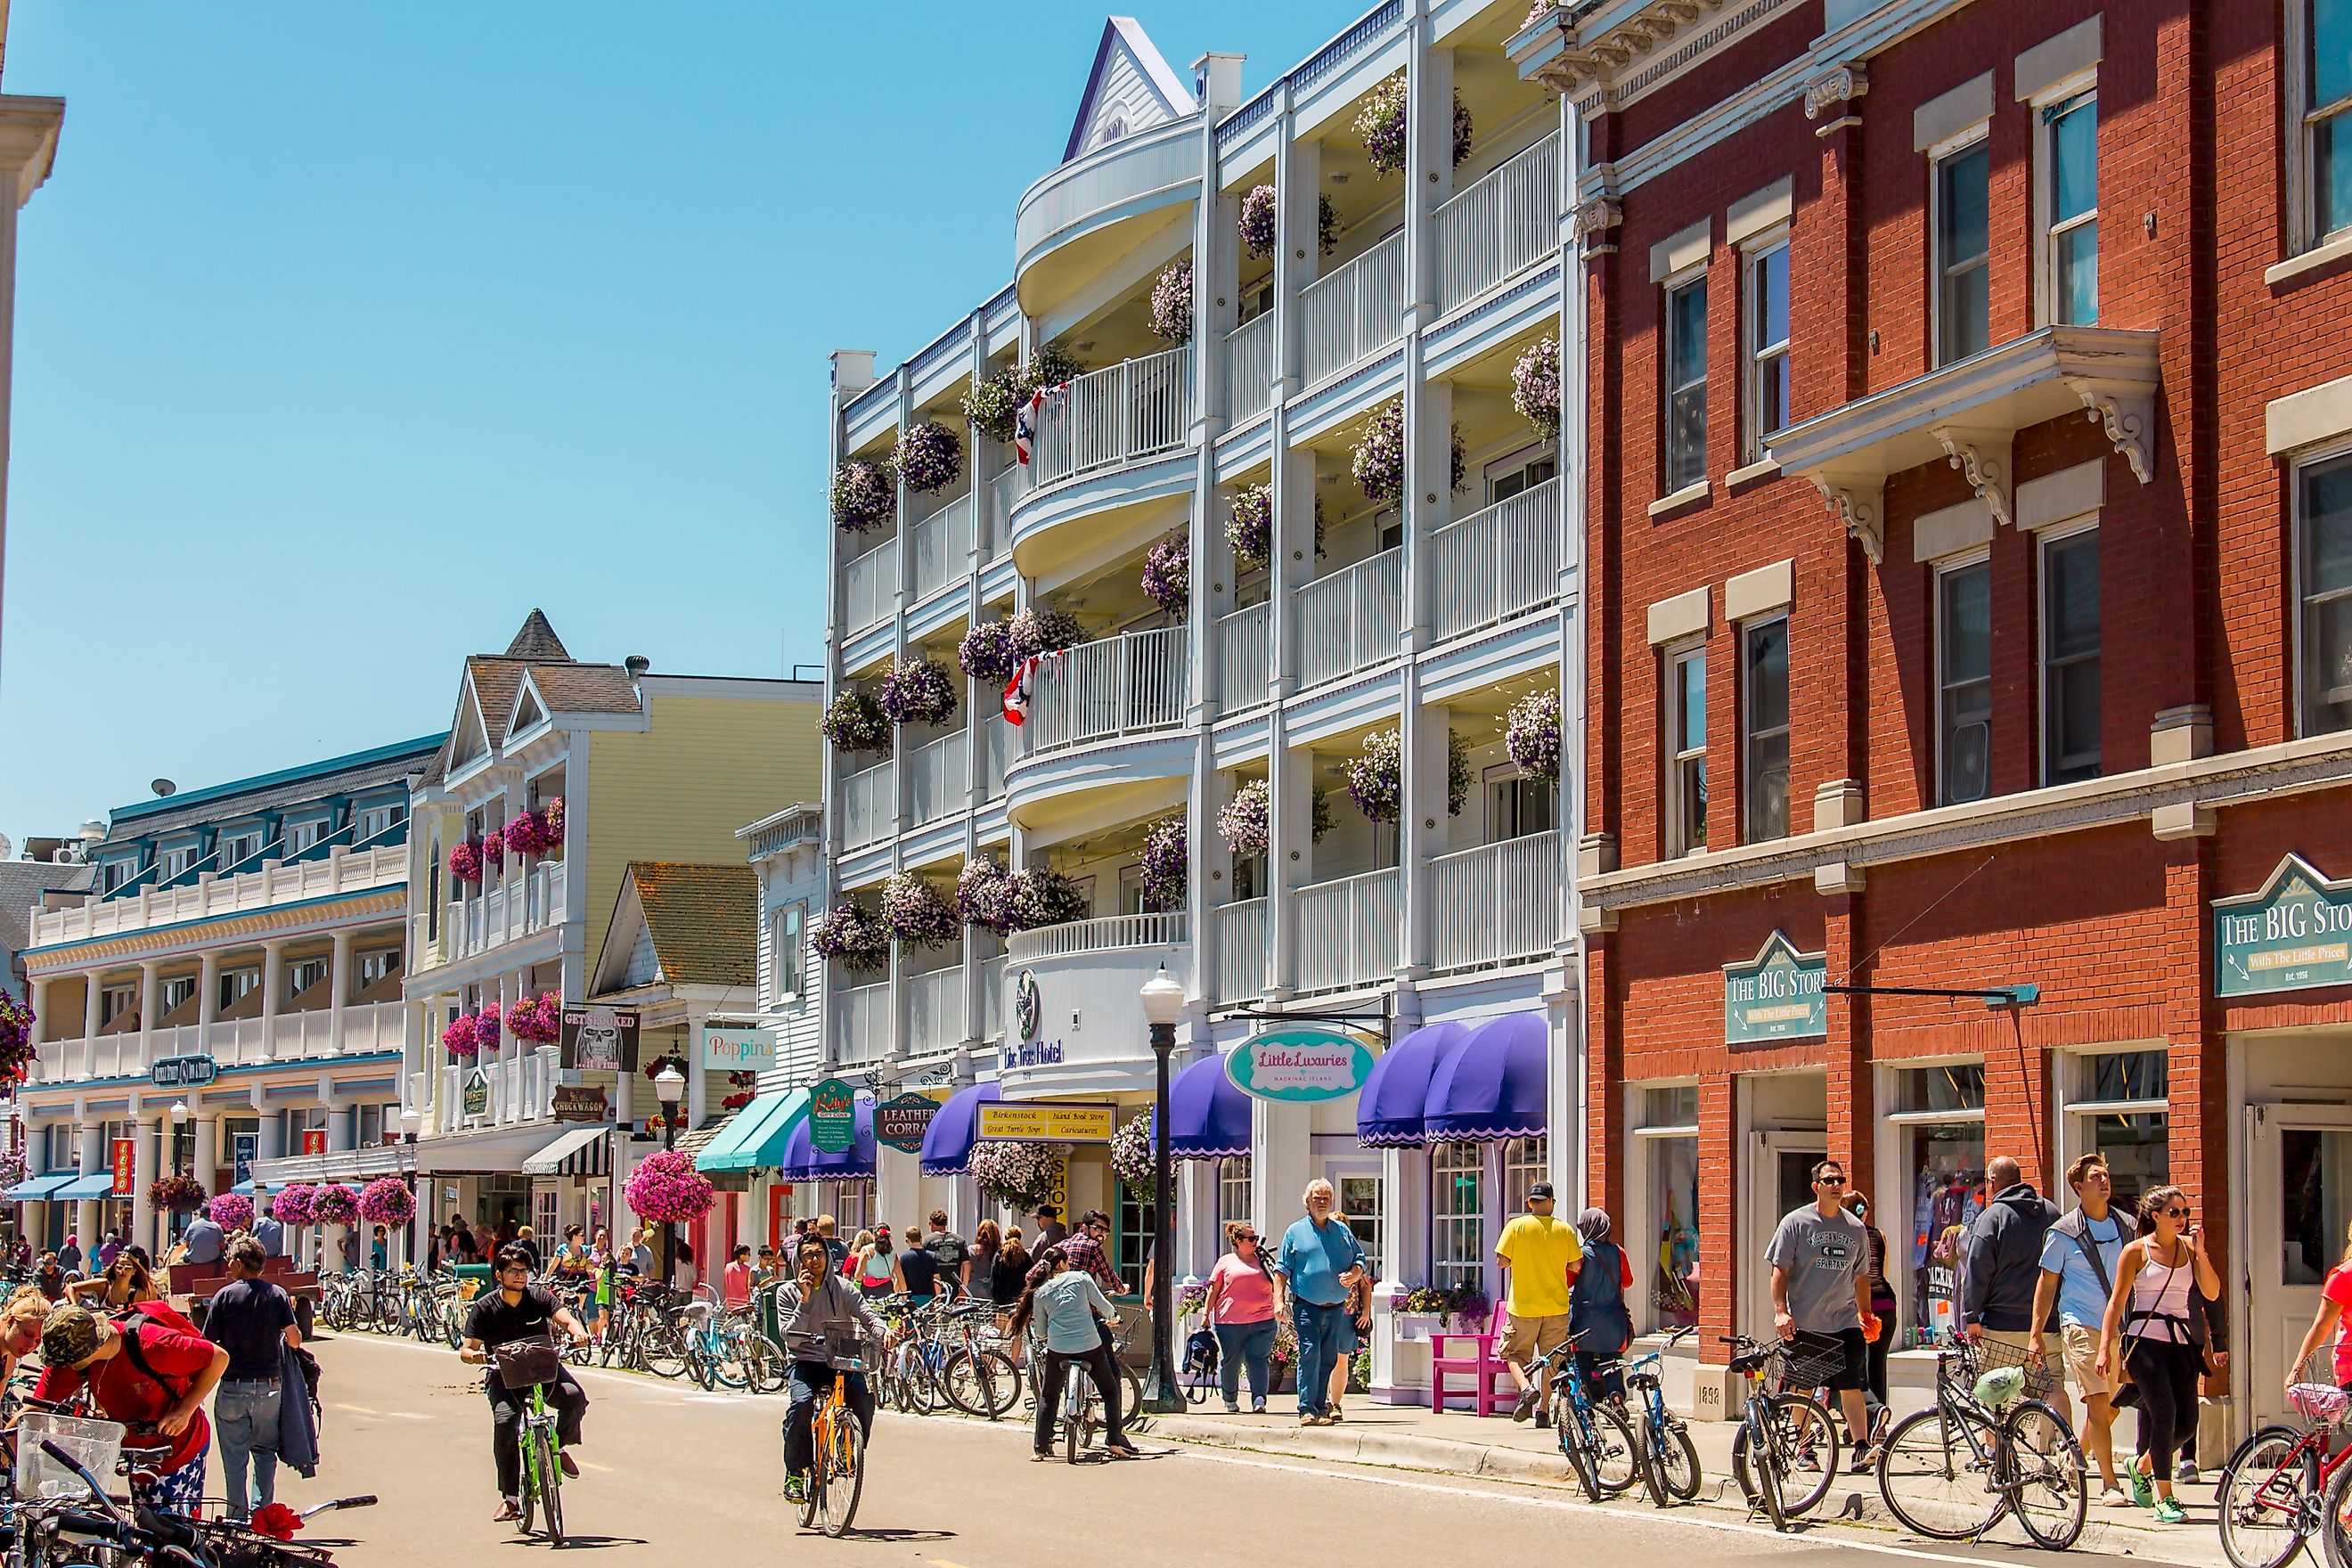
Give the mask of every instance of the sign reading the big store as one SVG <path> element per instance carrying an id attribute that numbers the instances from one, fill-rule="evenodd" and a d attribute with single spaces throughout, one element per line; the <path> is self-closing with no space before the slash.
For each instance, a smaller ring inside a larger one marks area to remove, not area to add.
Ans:
<path id="1" fill-rule="evenodd" d="M 2215 994 L 2221 996 L 2245 995 L 2352 984 L 2352 880 L 2330 880 L 2296 855 L 2288 854 L 2258 891 L 2213 901 Z"/>
<path id="2" fill-rule="evenodd" d="M 1777 930 L 1752 961 L 1725 965 L 1725 1038 L 1727 1044 L 1738 1047 L 1827 1036 L 1825 952 L 1801 953 Z"/>

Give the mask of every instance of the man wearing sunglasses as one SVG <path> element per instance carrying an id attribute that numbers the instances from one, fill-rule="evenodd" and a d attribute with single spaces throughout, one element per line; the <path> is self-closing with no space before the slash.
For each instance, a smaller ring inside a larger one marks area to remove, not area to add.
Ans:
<path id="1" fill-rule="evenodd" d="M 1867 1343 L 1863 1324 L 1871 1320 L 1868 1237 L 1863 1225 L 1843 1207 L 1847 1181 L 1842 1163 L 1824 1159 L 1811 1172 L 1815 1201 L 1783 1216 L 1767 1247 L 1776 1331 L 1786 1342 L 1803 1334 L 1816 1340 L 1835 1340 L 1843 1349 L 1843 1363 L 1828 1383 L 1839 1394 L 1849 1432 L 1856 1436 L 1851 1464 L 1857 1474 L 1874 1462 L 1864 1436 L 1870 1429 L 1863 1391 L 1867 1371 Z"/>

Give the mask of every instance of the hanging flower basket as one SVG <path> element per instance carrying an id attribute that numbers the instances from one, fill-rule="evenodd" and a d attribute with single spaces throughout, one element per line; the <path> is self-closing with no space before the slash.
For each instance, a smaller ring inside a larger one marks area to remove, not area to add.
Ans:
<path id="1" fill-rule="evenodd" d="M 1403 497 L 1405 468 L 1404 412 L 1401 397 L 1380 407 L 1368 420 L 1351 453 L 1350 471 L 1366 499 L 1381 504 L 1400 501 Z M 1458 423 L 1451 428 L 1451 489 L 1460 489 L 1465 478 L 1465 451 Z"/>
<path id="2" fill-rule="evenodd" d="M 1109 1148 L 1111 1168 L 1116 1178 L 1127 1185 L 1131 1195 L 1146 1205 L 1155 1203 L 1157 1195 L 1157 1174 L 1151 1112 L 1143 1110 L 1115 1129 Z"/>
<path id="3" fill-rule="evenodd" d="M 1548 687 L 1531 693 L 1512 705 L 1507 716 L 1506 741 L 1507 752 L 1520 767 L 1534 776 L 1557 784 L 1561 773 L 1561 714 L 1559 692 Z"/>
<path id="4" fill-rule="evenodd" d="M 508 1012 L 505 1021 L 507 1030 L 519 1039 L 537 1044 L 553 1043 L 560 1040 L 562 1005 L 560 993 L 550 992 L 520 1001 Z"/>
<path id="5" fill-rule="evenodd" d="M 1193 273 L 1190 258 L 1172 262 L 1157 279 L 1150 296 L 1150 331 L 1155 336 L 1179 345 L 1190 342 L 1193 332 Z"/>
<path id="6" fill-rule="evenodd" d="M 896 477 L 887 462 L 852 458 L 840 465 L 830 488 L 833 520 L 842 530 L 855 533 L 892 525 L 896 516 Z"/>
<path id="7" fill-rule="evenodd" d="M 484 860 L 481 847 L 471 842 L 460 842 L 451 846 L 446 857 L 446 866 L 455 881 L 469 884 L 479 884 L 484 873 Z"/>
<path id="8" fill-rule="evenodd" d="M 1557 439 L 1561 423 L 1561 370 L 1558 342 L 1548 336 L 1522 353 L 1515 363 L 1512 375 L 1514 409 L 1528 422 L 1539 438 L 1546 440 Z"/>
<path id="9" fill-rule="evenodd" d="M 889 717 L 879 703 L 864 692 L 849 687 L 839 691 L 820 720 L 820 731 L 835 750 L 849 752 L 889 750 L 891 742 Z"/>
<path id="10" fill-rule="evenodd" d="M 1374 822 L 1397 821 L 1401 809 L 1402 735 L 1398 729 L 1374 731 L 1365 737 L 1360 753 L 1346 764 L 1347 791 L 1360 813 Z"/>
<path id="11" fill-rule="evenodd" d="M 961 935 L 962 922 L 957 911 L 935 885 L 914 872 L 899 872 L 885 882 L 882 896 L 882 924 L 898 942 L 915 947 L 938 948 L 953 942 Z"/>
<path id="12" fill-rule="evenodd" d="M 36 1016 L 34 1009 L 26 1003 L 4 991 L 0 991 L 0 1076 L 16 1076 L 34 1055 L 30 1037 Z"/>
<path id="13" fill-rule="evenodd" d="M 1140 856 L 1141 893 L 1146 909 L 1152 912 L 1180 911 L 1185 907 L 1189 875 L 1189 838 L 1186 815 L 1181 811 L 1153 822 L 1146 831 Z"/>
<path id="14" fill-rule="evenodd" d="M 1244 859 L 1265 855 L 1270 849 L 1270 784 L 1265 780 L 1255 780 L 1240 787 L 1218 816 L 1218 831 L 1232 857 Z"/>
<path id="15" fill-rule="evenodd" d="M 441 1037 L 442 1045 L 453 1055 L 462 1058 L 471 1058 L 477 1054 L 478 1047 L 475 1015 L 461 1012 L 446 1026 Z"/>
<path id="16" fill-rule="evenodd" d="M 495 1002 L 487 1002 L 473 1019 L 477 1046 L 478 1050 L 495 1050 L 501 1042 L 502 1021 L 500 1005 Z"/>
<path id="17" fill-rule="evenodd" d="M 756 1071 L 742 1069 L 730 1070 L 726 1075 L 726 1081 L 730 1088 L 748 1089 L 756 1088 L 759 1075 Z"/>
<path id="18" fill-rule="evenodd" d="M 1017 1142 L 983 1141 L 975 1142 L 970 1151 L 966 1172 L 985 1199 L 1021 1213 L 1032 1212 L 1037 1205 L 1051 1201 L 1061 1169 L 1062 1152 L 1058 1145 Z"/>
<path id="19" fill-rule="evenodd" d="M 1013 650 L 1012 622 L 1008 618 L 977 623 L 966 633 L 958 648 L 958 662 L 966 676 L 992 684 L 1008 680 L 1017 661 Z"/>
<path id="20" fill-rule="evenodd" d="M 1184 616 L 1189 601 L 1190 532 L 1181 529 L 1165 536 L 1148 550 L 1141 574 L 1142 592 L 1172 616 Z"/>
<path id="21" fill-rule="evenodd" d="M 1013 384 L 1014 371 L 1009 367 L 982 379 L 964 393 L 961 401 L 961 410 L 976 432 L 1000 446 L 1012 440 L 1018 399 Z"/>
<path id="22" fill-rule="evenodd" d="M 504 842 L 508 850 L 519 856 L 529 857 L 541 854 L 553 844 L 548 834 L 544 818 L 538 813 L 527 809 L 509 821 L 504 831 Z"/>
<path id="23" fill-rule="evenodd" d="M 297 1227 L 315 1223 L 317 1216 L 317 1185 L 306 1183 L 292 1183 L 278 1190 L 271 1198 L 271 1215 L 283 1225 Z M 215 1198 L 213 1217 L 226 1226 L 216 1211 L 221 1199 Z M 248 1203 L 247 1212 L 250 1217 L 252 1208 Z"/>
<path id="24" fill-rule="evenodd" d="M 205 1210 L 208 1216 L 225 1231 L 232 1233 L 249 1229 L 255 1217 L 254 1205 L 247 1196 L 234 1193 L 225 1193 L 212 1197 Z M 281 1214 L 278 1215 L 284 1222 L 285 1216 Z"/>
<path id="25" fill-rule="evenodd" d="M 541 808 L 541 814 L 545 822 L 550 839 L 548 847 L 551 851 L 561 849 L 564 832 L 564 798 L 559 795 L 550 798 Z"/>
<path id="26" fill-rule="evenodd" d="M 416 1213 L 415 1200 L 404 1180 L 397 1175 L 386 1175 L 372 1181 L 361 1191 L 358 1200 L 358 1215 L 362 1222 L 395 1229 L 407 1226 Z"/>
<path id="27" fill-rule="evenodd" d="M 207 1195 L 205 1186 L 193 1175 L 176 1174 L 158 1179 L 152 1184 L 148 1193 L 149 1203 L 152 1208 L 178 1213 L 192 1212 L 205 1204 Z"/>
<path id="28" fill-rule="evenodd" d="M 1267 481 L 1237 491 L 1234 498 L 1226 531 L 1227 542 L 1233 550 L 1240 571 L 1261 570 L 1270 565 L 1273 547 L 1272 486 Z M 1325 556 L 1325 521 L 1319 491 L 1314 501 L 1316 556 Z"/>
<path id="29" fill-rule="evenodd" d="M 810 933 L 813 946 L 821 957 L 839 962 L 852 971 L 873 971 L 887 967 L 890 953 L 890 935 L 876 917 L 851 901 L 835 906 Z"/>
<path id="30" fill-rule="evenodd" d="M 689 1076 L 689 1066 L 686 1057 L 675 1052 L 667 1052 L 654 1058 L 642 1064 L 641 1071 L 648 1080 L 657 1079 L 664 1070 L 674 1070 L 681 1079 Z"/>
<path id="31" fill-rule="evenodd" d="M 961 475 L 962 442 L 950 428 L 934 421 L 922 421 L 909 426 L 900 437 L 893 463 L 908 489 L 919 493 L 933 493 L 951 484 Z"/>
<path id="32" fill-rule="evenodd" d="M 1006 866 L 985 854 L 966 862 L 958 878 L 955 898 L 957 911 L 966 924 L 991 930 L 1002 935 L 1014 930 L 1014 898 L 1018 886 Z"/>
<path id="33" fill-rule="evenodd" d="M 1252 258 L 1264 258 L 1274 254 L 1278 240 L 1277 226 L 1278 197 L 1275 185 L 1256 185 L 1244 199 L 1238 226 L 1242 241 Z M 1318 238 L 1321 254 L 1328 257 L 1337 249 L 1340 227 L 1335 207 L 1328 195 L 1318 195 Z"/>
<path id="34" fill-rule="evenodd" d="M 358 1192 L 350 1185 L 340 1182 L 320 1184 L 314 1190 L 312 1209 L 313 1222 L 321 1225 L 349 1226 L 358 1219 Z"/>
<path id="35" fill-rule="evenodd" d="M 1072 647 L 1085 640 L 1084 631 L 1075 616 L 1066 611 L 1032 606 L 1014 615 L 1010 624 L 1014 662 L 1036 654 Z"/>
<path id="36" fill-rule="evenodd" d="M 1405 166 L 1408 146 L 1407 115 L 1409 92 L 1406 74 L 1402 68 L 1376 87 L 1353 124 L 1374 172 L 1383 176 L 1400 174 Z M 1457 93 L 1454 96 L 1453 161 L 1456 167 L 1467 158 L 1473 147 L 1473 120 Z"/>
<path id="37" fill-rule="evenodd" d="M 506 855 L 505 837 L 502 830 L 492 830 L 483 840 L 481 852 L 485 865 L 502 865 Z"/>
<path id="38" fill-rule="evenodd" d="M 953 715 L 958 702 L 955 683 L 946 667 L 925 658 L 893 663 L 883 678 L 880 700 L 881 710 L 896 724 L 939 724 Z"/>
<path id="39" fill-rule="evenodd" d="M 1013 930 L 1026 931 L 1087 919 L 1092 913 L 1085 895 L 1066 877 L 1047 868 L 1038 868 L 1016 873 L 1013 900 Z"/>
<path id="40" fill-rule="evenodd" d="M 21 1144 L 0 1150 L 0 1188 L 12 1187 L 26 1180 L 29 1173 L 26 1151 Z"/>
<path id="41" fill-rule="evenodd" d="M 624 1186 L 628 1207 L 641 1217 L 659 1224 L 690 1223 L 706 1215 L 713 1205 L 716 1195 L 711 1182 L 696 1169 L 693 1155 L 673 1150 L 650 1153 L 635 1167 Z"/>
<path id="42" fill-rule="evenodd" d="M 1468 757 L 1468 748 L 1458 733 L 1449 729 L 1447 734 L 1448 812 L 1450 816 L 1459 816 L 1466 805 L 1472 781 L 1472 773 Z"/>

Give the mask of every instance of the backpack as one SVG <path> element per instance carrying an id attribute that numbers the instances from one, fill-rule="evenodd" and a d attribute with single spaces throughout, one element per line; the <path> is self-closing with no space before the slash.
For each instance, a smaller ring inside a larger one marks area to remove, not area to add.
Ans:
<path id="1" fill-rule="evenodd" d="M 162 1324 L 147 1315 L 134 1310 L 116 1321 L 124 1354 L 137 1371 L 162 1388 L 167 1396 L 167 1405 L 177 1403 L 186 1393 L 188 1380 L 161 1373 L 147 1359 L 141 1344 L 139 1330 L 149 1327 L 162 1328 Z"/>

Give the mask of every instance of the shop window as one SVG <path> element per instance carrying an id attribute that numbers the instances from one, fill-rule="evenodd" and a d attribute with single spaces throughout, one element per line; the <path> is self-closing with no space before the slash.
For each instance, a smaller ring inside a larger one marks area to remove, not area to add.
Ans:
<path id="1" fill-rule="evenodd" d="M 1787 837 L 1789 830 L 1790 720 L 1787 616 L 1779 616 L 1742 627 L 1742 805 L 1745 843 L 1763 842 Z"/>
<path id="2" fill-rule="evenodd" d="M 2320 1287 L 2341 1258 L 2352 1199 L 2352 1184 L 2346 1178 L 2352 1171 L 2352 1133 L 2317 1129 L 2285 1128 L 2279 1132 L 2282 1178 L 2279 1193 L 2284 1244 L 2282 1283 L 2288 1286 Z"/>
<path id="3" fill-rule="evenodd" d="M 1899 1110 L 1906 1112 L 1972 1111 L 1981 1113 L 1985 1108 L 1985 1079 L 1982 1063 L 1955 1063 L 1904 1069 L 1896 1075 L 1900 1086 L 1895 1098 Z"/>
<path id="4" fill-rule="evenodd" d="M 2092 1058 L 2092 1099 L 2102 1101 L 2149 1101 L 2163 1105 L 2168 1097 L 2168 1058 L 2163 1050 L 2107 1053 Z"/>
<path id="5" fill-rule="evenodd" d="M 1536 1183 L 1549 1178 L 1548 1136 L 1540 1135 L 1506 1140 L 1502 1146 L 1503 1213 L 1507 1218 L 1526 1211 L 1528 1190 Z"/>
<path id="6" fill-rule="evenodd" d="M 1149 1191 L 1122 1181 L 1117 1183 L 1117 1199 L 1114 1208 L 1113 1267 L 1120 1279 L 1126 1294 L 1141 1296 L 1145 1266 L 1153 1237 L 1154 1215 Z"/>
<path id="7" fill-rule="evenodd" d="M 1906 1186 L 1896 1194 L 1882 1194 L 1873 1218 L 1888 1239 L 1888 1275 L 1901 1300 L 1904 1323 L 1899 1342 L 1906 1346 L 1948 1342 L 1955 1330 L 1962 1237 L 1985 1202 L 1985 1079 L 1982 1063 L 1962 1062 L 1899 1069 L 1891 1073 L 1888 1121 L 1900 1151 L 1895 1167 Z"/>
<path id="8" fill-rule="evenodd" d="M 1665 302 L 1666 331 L 1664 430 L 1665 465 L 1664 493 L 1672 494 L 1706 479 L 1707 282 L 1703 273 L 1686 283 L 1668 289 Z"/>
<path id="9" fill-rule="evenodd" d="M 1641 1142 L 1646 1152 L 1648 1172 L 1646 1184 L 1654 1243 L 1649 1289 L 1655 1327 L 1669 1329 L 1696 1325 L 1699 1310 L 1699 1180 L 1698 1141 L 1696 1135 L 1660 1135 L 1646 1130 Z M 1695 1103 L 1691 1126 L 1696 1124 Z"/>
<path id="10" fill-rule="evenodd" d="M 1485 1275 L 1484 1149 L 1476 1143 L 1443 1142 L 1433 1145 L 1431 1155 L 1433 1232 L 1432 1284 L 1446 1289 L 1483 1289 Z"/>
<path id="11" fill-rule="evenodd" d="M 1334 1178 L 1340 1214 L 1366 1254 L 1368 1270 L 1375 1280 L 1386 1278 L 1384 1267 L 1386 1257 L 1381 1178 L 1375 1174 L 1336 1174 Z"/>
<path id="12" fill-rule="evenodd" d="M 2291 25 L 2301 31 L 2301 60 L 2290 75 L 2290 110 L 2300 137 L 2298 183 L 2304 193 L 2300 226 L 2305 247 L 2317 245 L 2352 226 L 2352 8 L 2339 0 L 2299 0 L 2287 7 Z"/>
<path id="13" fill-rule="evenodd" d="M 2101 772 L 2101 647 L 2098 531 L 2094 526 L 2042 541 L 2042 627 L 2043 783 L 2053 784 L 2096 777 Z"/>
<path id="14" fill-rule="evenodd" d="M 1982 799 L 1989 791 L 1990 692 L 1990 561 L 1981 558 L 1944 571 L 1937 577 L 1938 768 L 1940 773 L 1938 804 L 1956 804 Z"/>
<path id="15" fill-rule="evenodd" d="M 1938 159 L 1933 168 L 1937 364 L 1950 363 L 1984 351 L 1989 346 L 1990 304 L 1989 147 L 1983 139 Z"/>
<path id="16" fill-rule="evenodd" d="M 2067 1108 L 2075 1119 L 2075 1152 L 2099 1153 L 2106 1157 L 2111 1175 L 2113 1202 L 2128 1212 L 2143 1192 L 2169 1181 L 2168 1060 L 2164 1050 L 2112 1052 L 2085 1058 L 2080 1072 L 2078 1095 Z"/>
<path id="17" fill-rule="evenodd" d="M 1666 725 L 1669 757 L 1665 775 L 1665 851 L 1669 858 L 1704 848 L 1706 844 L 1706 658 L 1704 645 L 1696 645 L 1667 656 Z"/>
<path id="18" fill-rule="evenodd" d="M 2313 736 L 2352 728 L 2352 453 L 2300 467 L 2295 478 L 2302 630 L 2303 733 Z"/>
<path id="19" fill-rule="evenodd" d="M 2048 207 L 2044 260 L 2051 320 L 2062 324 L 2092 325 L 2097 321 L 2098 288 L 2097 100 L 2095 91 L 2085 91 L 2040 109 Z"/>
<path id="20" fill-rule="evenodd" d="M 1747 374 L 1743 461 L 1753 464 L 1765 457 L 1767 437 L 1789 424 L 1791 389 L 1790 249 L 1784 238 L 1748 256 L 1743 346 Z"/>
<path id="21" fill-rule="evenodd" d="M 1253 1198 L 1252 1162 L 1249 1156 L 1222 1158 L 1218 1163 L 1217 1180 L 1218 1217 L 1220 1225 L 1219 1246 L 1223 1246 L 1222 1226 L 1229 1222 L 1251 1223 Z"/>

